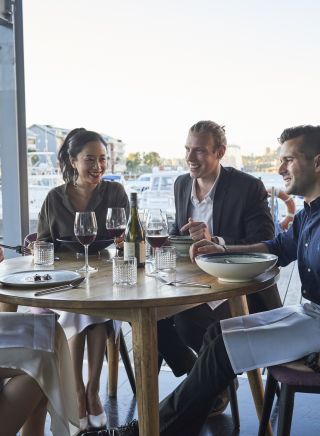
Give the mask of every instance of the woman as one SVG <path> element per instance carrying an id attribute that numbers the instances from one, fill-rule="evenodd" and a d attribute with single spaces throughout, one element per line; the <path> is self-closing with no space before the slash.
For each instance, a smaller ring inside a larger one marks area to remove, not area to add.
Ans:
<path id="1" fill-rule="evenodd" d="M 0 436 L 14 436 L 22 428 L 20 436 L 44 436 L 46 415 L 48 410 L 51 416 L 51 429 L 54 435 L 65 436 L 70 436 L 69 424 L 78 425 L 77 409 L 74 404 L 74 397 L 76 393 L 69 351 L 64 333 L 60 325 L 56 324 L 56 318 L 55 314 L 37 315 L 22 313 L 0 313 L 0 382 L 9 379 L 0 391 Z M 42 330 L 39 336 L 38 330 Z"/>
<path id="2" fill-rule="evenodd" d="M 81 128 L 70 131 L 61 147 L 58 156 L 60 166 L 65 184 L 52 189 L 48 194 L 40 211 L 37 231 L 39 240 L 55 242 L 57 238 L 63 238 L 74 234 L 74 220 L 76 211 L 95 211 L 98 225 L 98 234 L 105 234 L 107 208 L 113 207 L 129 207 L 128 199 L 123 186 L 116 182 L 103 181 L 102 177 L 107 167 L 107 144 L 98 133 Z M 80 422 L 80 428 L 85 429 L 89 427 L 103 427 L 107 420 L 99 396 L 99 383 L 105 351 L 107 334 L 104 318 L 62 312 L 58 322 L 63 326 L 69 342 L 70 350 L 75 372 Z M 88 363 L 88 381 L 86 387 L 82 377 L 83 357 L 86 339 L 87 341 Z"/>

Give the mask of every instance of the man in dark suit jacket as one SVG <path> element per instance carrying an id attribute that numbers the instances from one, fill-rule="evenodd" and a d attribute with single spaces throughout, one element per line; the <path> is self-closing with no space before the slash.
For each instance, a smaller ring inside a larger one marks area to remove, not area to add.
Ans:
<path id="1" fill-rule="evenodd" d="M 211 121 L 200 121 L 190 128 L 186 143 L 186 160 L 188 164 L 190 173 L 178 177 L 175 183 L 174 189 L 176 213 L 175 222 L 171 233 L 176 235 L 189 233 L 193 240 L 197 241 L 205 238 L 221 244 L 249 244 L 273 238 L 274 234 L 274 226 L 267 200 L 268 195 L 263 184 L 259 179 L 230 167 L 221 166 L 220 161 L 225 154 L 226 146 L 226 138 L 224 128 Z M 231 315 L 226 301 L 213 310 L 214 305 L 203 304 L 174 316 L 174 324 L 183 342 L 197 352 L 200 350 L 202 339 L 209 325 Z M 276 287 L 248 296 L 248 306 L 251 313 L 273 309 L 281 306 L 281 301 Z"/>

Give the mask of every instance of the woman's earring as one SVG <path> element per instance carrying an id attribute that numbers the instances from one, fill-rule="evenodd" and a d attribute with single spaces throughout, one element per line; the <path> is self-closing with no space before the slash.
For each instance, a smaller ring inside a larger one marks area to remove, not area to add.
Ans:
<path id="1" fill-rule="evenodd" d="M 78 187 L 77 186 L 78 172 L 76 168 L 74 168 L 73 177 L 73 183 L 74 187 Z"/>

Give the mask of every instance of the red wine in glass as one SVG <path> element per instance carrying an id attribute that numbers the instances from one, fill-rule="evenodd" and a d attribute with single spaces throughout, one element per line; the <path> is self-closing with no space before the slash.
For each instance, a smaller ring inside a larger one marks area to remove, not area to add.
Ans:
<path id="1" fill-rule="evenodd" d="M 152 248 L 159 248 L 165 243 L 168 238 L 168 235 L 152 235 L 148 234 L 146 237 L 147 240 L 149 244 L 150 244 Z"/>
<path id="2" fill-rule="evenodd" d="M 125 226 L 117 228 L 107 228 L 106 235 L 108 239 L 120 237 L 124 232 L 125 230 Z"/>
<path id="3" fill-rule="evenodd" d="M 111 207 L 113 208 L 108 208 L 106 218 L 106 229 L 107 237 L 114 238 L 114 242 L 116 247 L 116 257 L 118 254 L 118 250 L 116 238 L 120 237 L 124 233 L 126 226 L 126 217 L 125 208 L 121 207 Z"/>
<path id="4" fill-rule="evenodd" d="M 76 212 L 74 224 L 74 233 L 78 241 L 84 246 L 85 252 L 85 265 L 77 271 L 81 272 L 85 273 L 98 271 L 97 269 L 89 266 L 88 261 L 88 248 L 91 243 L 95 240 L 97 233 L 97 224 L 95 212 Z"/>
<path id="5" fill-rule="evenodd" d="M 148 242 L 152 248 L 153 254 L 153 258 L 154 270 L 150 272 L 150 275 L 158 273 L 155 266 L 155 249 L 160 247 L 164 244 L 168 237 L 168 226 L 166 214 L 159 209 L 149 211 L 147 216 L 145 230 L 146 228 L 146 238 Z"/>

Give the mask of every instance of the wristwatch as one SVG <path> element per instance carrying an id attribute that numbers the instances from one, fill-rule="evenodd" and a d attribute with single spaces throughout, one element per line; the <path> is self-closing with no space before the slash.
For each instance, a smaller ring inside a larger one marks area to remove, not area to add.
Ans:
<path id="1" fill-rule="evenodd" d="M 211 238 L 211 242 L 212 242 L 216 244 L 220 245 L 219 242 L 219 238 L 216 236 L 212 236 Z"/>

